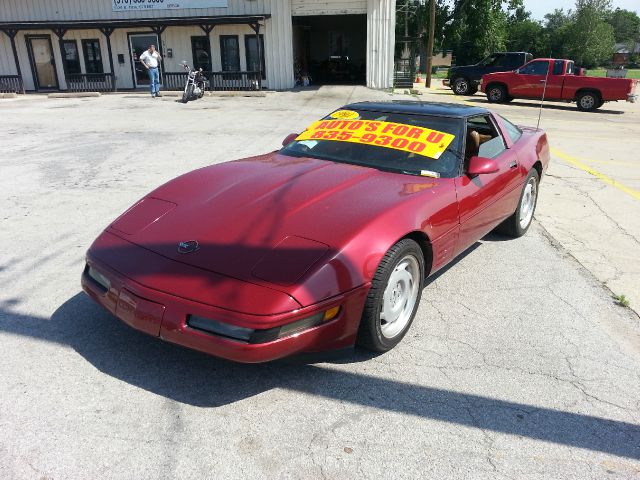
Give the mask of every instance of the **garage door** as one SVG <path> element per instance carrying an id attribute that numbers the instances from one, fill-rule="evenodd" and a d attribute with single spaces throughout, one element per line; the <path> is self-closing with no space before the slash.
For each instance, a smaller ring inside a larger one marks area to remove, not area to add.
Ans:
<path id="1" fill-rule="evenodd" d="M 367 14 L 367 4 L 366 0 L 323 0 L 319 1 L 299 0 L 292 0 L 291 4 L 292 12 L 292 16 L 313 15 L 329 15 L 352 14 Z"/>

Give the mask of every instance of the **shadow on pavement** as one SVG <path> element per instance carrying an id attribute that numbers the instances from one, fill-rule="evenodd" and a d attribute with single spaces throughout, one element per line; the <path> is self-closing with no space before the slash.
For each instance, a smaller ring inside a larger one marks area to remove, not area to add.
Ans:
<path id="1" fill-rule="evenodd" d="M 70 346 L 100 371 L 129 384 L 180 403 L 203 407 L 214 407 L 230 404 L 275 388 L 284 389 L 383 410 L 524 437 L 636 459 L 640 459 L 640 426 L 625 422 L 609 420 L 593 416 L 545 408 L 459 392 L 440 389 L 340 370 L 328 365 L 310 365 L 289 360 L 260 365 L 235 364 L 163 342 L 133 330 L 96 305 L 83 293 L 78 293 L 58 308 L 50 319 L 16 314 L 6 309 L 0 310 L 0 331 Z M 371 356 L 355 353 L 352 361 L 367 360 Z"/>
<path id="2" fill-rule="evenodd" d="M 624 111 L 617 111 L 600 108 L 592 112 L 580 112 L 574 104 L 564 104 L 550 103 L 545 100 L 543 107 L 543 109 L 556 110 L 572 111 L 587 115 L 590 114 L 612 114 L 619 115 L 624 114 Z M 533 108 L 538 109 L 540 108 L 540 102 L 534 100 L 535 103 L 531 103 L 515 101 L 510 102 L 506 104 L 499 104 L 502 105 L 508 105 Z M 467 100 L 474 103 L 480 103 L 492 105 L 486 98 L 469 97 Z"/>

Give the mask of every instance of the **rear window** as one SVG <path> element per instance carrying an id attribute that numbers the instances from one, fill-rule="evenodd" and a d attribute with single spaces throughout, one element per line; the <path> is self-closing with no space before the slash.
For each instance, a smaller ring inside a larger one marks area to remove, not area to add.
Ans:
<path id="1" fill-rule="evenodd" d="M 464 124 L 462 119 L 455 118 L 360 110 L 339 110 L 313 124 L 294 141 L 279 152 L 285 155 L 299 157 L 307 157 L 365 166 L 387 171 L 408 174 L 446 177 L 450 178 L 457 176 L 461 160 L 461 140 Z"/>

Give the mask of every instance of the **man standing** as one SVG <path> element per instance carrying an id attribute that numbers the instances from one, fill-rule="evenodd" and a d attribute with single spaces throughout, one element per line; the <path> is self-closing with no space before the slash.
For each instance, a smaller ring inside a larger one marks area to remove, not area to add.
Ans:
<path id="1" fill-rule="evenodd" d="M 150 45 L 148 49 L 139 57 L 140 61 L 148 71 L 150 82 L 151 97 L 157 97 L 159 92 L 159 63 L 162 59 L 161 55 L 156 50 L 154 45 Z"/>

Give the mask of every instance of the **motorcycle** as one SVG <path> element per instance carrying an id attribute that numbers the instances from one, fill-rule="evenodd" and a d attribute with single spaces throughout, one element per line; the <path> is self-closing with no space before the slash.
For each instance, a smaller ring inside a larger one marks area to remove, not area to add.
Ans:
<path id="1" fill-rule="evenodd" d="M 192 70 L 185 61 L 183 64 L 184 69 L 189 73 L 182 97 L 182 103 L 188 103 L 188 101 L 202 98 L 208 83 L 204 75 L 202 68 L 198 70 Z"/>

